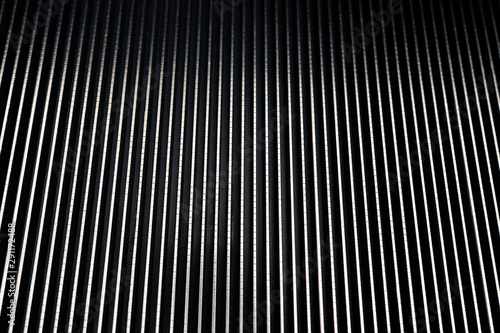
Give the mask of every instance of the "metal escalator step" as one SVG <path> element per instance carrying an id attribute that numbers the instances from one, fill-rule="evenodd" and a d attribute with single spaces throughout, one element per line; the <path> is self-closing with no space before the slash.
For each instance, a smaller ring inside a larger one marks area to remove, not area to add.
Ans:
<path id="1" fill-rule="evenodd" d="M 0 330 L 7 332 L 166 332 L 353 332 L 494 331 L 499 328 L 500 288 L 497 263 L 500 252 L 500 216 L 498 207 L 500 90 L 496 73 L 500 70 L 499 3 L 494 0 L 366 0 L 265 1 L 261 0 L 135 1 L 107 0 L 0 0 L 0 185 L 0 268 Z"/>

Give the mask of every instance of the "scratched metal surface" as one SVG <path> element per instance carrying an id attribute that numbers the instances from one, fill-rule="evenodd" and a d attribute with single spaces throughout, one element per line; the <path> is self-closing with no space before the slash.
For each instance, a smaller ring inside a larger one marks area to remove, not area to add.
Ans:
<path id="1" fill-rule="evenodd" d="M 152 1 L 0 0 L 0 185 L 0 275 L 0 332 L 181 332 L 347 332 L 500 331 L 500 290 L 497 265 L 500 254 L 500 218 L 498 209 L 500 96 L 497 74 L 500 70 L 499 3 L 495 0 L 409 0 L 297 1 L 275 0 Z"/>

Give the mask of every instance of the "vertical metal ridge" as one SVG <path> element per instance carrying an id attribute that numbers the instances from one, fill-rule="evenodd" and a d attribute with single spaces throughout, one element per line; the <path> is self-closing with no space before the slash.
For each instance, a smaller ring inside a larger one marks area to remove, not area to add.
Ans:
<path id="1" fill-rule="evenodd" d="M 182 96 L 180 109 L 181 115 L 179 153 L 177 189 L 176 211 L 174 237 L 173 271 L 172 276 L 171 318 L 170 321 L 170 332 L 173 332 L 174 324 L 175 300 L 177 281 L 177 277 L 178 255 L 181 212 L 182 179 L 182 175 L 184 164 L 184 143 L 186 115 L 187 82 L 188 78 L 187 74 L 188 70 L 189 58 L 188 56 L 190 43 L 186 43 L 184 58 L 184 76 L 182 80 Z M 190 38 L 191 2 L 188 2 L 187 13 L 187 22 L 186 39 Z M 170 103 L 175 103 L 172 99 Z M 179 16 L 179 8 L 177 14 Z M 178 106 L 176 110 L 179 110 Z"/>
<path id="2" fill-rule="evenodd" d="M 223 65 L 223 51 L 224 33 L 223 35 L 224 19 L 219 21 L 220 28 L 219 35 L 219 51 L 218 56 L 219 58 L 217 84 L 218 82 L 217 101 L 217 118 L 216 141 L 216 157 L 215 155 L 216 163 L 215 180 L 214 225 L 213 255 L 212 296 L 212 306 L 211 310 L 212 315 L 211 326 L 212 331 L 216 332 L 217 290 L 218 262 L 219 241 L 220 197 L 220 191 L 221 183 L 220 185 L 221 153 L 221 137 L 222 107 L 222 89 L 223 83 L 222 79 Z"/>
<path id="3" fill-rule="evenodd" d="M 235 21 L 234 12 L 231 21 L 231 32 L 230 75 L 229 109 L 229 135 L 228 158 L 228 174 L 227 178 L 228 184 L 228 198 L 227 227 L 226 234 L 227 232 L 226 255 L 226 287 L 225 296 L 226 300 L 225 311 L 225 332 L 229 333 L 230 329 L 230 317 L 231 295 L 230 291 L 231 283 L 231 258 L 232 222 L 233 218 L 232 213 L 233 197 L 232 199 L 233 173 L 233 133 L 234 111 L 235 104 L 234 99 L 234 74 L 235 68 L 234 64 L 235 58 Z"/>
<path id="4" fill-rule="evenodd" d="M 342 81 L 344 96 L 344 103 L 346 123 L 349 172 L 349 181 L 351 196 L 351 208 L 353 223 L 353 230 L 355 242 L 355 258 L 353 258 L 356 269 L 356 277 L 358 297 L 360 304 L 359 310 L 360 312 L 360 318 L 364 317 L 363 316 L 362 290 L 360 278 L 358 236 L 356 219 L 357 220 L 353 174 L 353 166 L 351 140 L 349 110 L 349 102 L 347 81 L 346 60 L 344 49 L 343 48 L 341 57 L 342 59 Z M 351 286 L 347 286 L 349 279 L 347 257 L 347 247 L 346 222 L 344 216 L 342 223 L 342 242 L 344 254 L 344 277 L 347 290 Z M 338 7 L 339 12 L 340 30 L 340 38 L 341 44 L 344 44 L 344 25 L 342 17 L 343 6 L 340 1 Z M 347 326 L 348 332 L 352 332 L 352 319 L 350 313 L 351 303 L 346 291 L 346 307 L 348 310 L 348 322 Z M 361 325 L 363 331 L 364 329 L 364 320 L 361 319 Z M 339 186 L 342 186 L 342 181 L 339 181 Z M 343 168 L 342 167 L 339 162 L 339 169 Z"/>
<path id="5" fill-rule="evenodd" d="M 252 195 L 252 277 L 252 323 L 253 331 L 257 331 L 257 321 L 258 311 L 257 307 L 258 297 L 257 256 L 257 190 L 257 115 L 258 111 L 257 92 L 257 20 L 258 16 L 257 9 L 258 0 L 253 0 L 252 3 L 253 16 L 252 21 L 252 72 L 253 76 L 252 101 L 253 110 L 252 115 Z"/>
<path id="6" fill-rule="evenodd" d="M 245 82 L 246 78 L 245 74 L 246 68 L 246 62 L 245 53 L 247 48 L 246 43 L 246 33 L 245 29 L 246 19 L 245 11 L 243 8 L 242 13 L 242 21 L 241 25 L 242 35 L 242 48 L 241 52 L 242 66 L 242 77 L 241 81 L 242 85 L 241 92 L 241 139 L 240 143 L 241 147 L 241 168 L 240 191 L 240 203 L 241 207 L 240 220 L 240 240 L 239 263 L 239 295 L 238 332 L 243 333 L 244 315 L 244 250 L 245 240 L 244 236 L 245 216 L 245 151 L 246 147 L 245 134 L 245 122 L 246 108 L 245 104 L 246 94 L 246 87 Z M 199 325 L 198 332 L 200 332 L 201 328 Z"/>
<path id="7" fill-rule="evenodd" d="M 172 332 L 174 327 L 175 301 L 176 288 L 177 270 L 177 257 L 178 235 L 178 213 L 176 213 L 176 218 L 174 236 L 174 248 L 171 291 L 170 310 L 169 327 L 169 331 Z M 174 83 L 176 83 L 175 77 L 173 77 L 171 88 L 170 103 L 169 132 L 168 146 L 167 153 L 168 159 L 170 156 L 170 152 L 172 141 L 172 127 L 174 119 L 175 101 L 175 87 Z M 174 64 L 173 73 L 177 72 L 177 55 L 178 51 L 177 46 L 179 33 L 180 3 L 178 3 L 176 11 L 175 32 L 175 37 L 173 53 L 175 54 L 174 59 Z M 165 196 L 164 203 L 164 219 L 168 224 L 168 220 L 166 217 L 167 196 Z M 182 112 L 181 125 L 183 131 L 184 114 L 185 110 L 181 107 Z M 169 169 L 170 163 L 167 162 L 166 182 L 169 177 Z M 179 162 L 179 173 L 182 169 L 182 160 L 180 157 Z M 180 190 L 182 179 L 180 176 L 177 185 Z M 167 183 L 165 185 L 165 192 L 169 191 Z M 179 197 L 180 192 L 176 193 Z M 182 144 L 180 146 L 182 150 Z"/>
<path id="8" fill-rule="evenodd" d="M 368 226 L 368 205 L 365 164 L 364 152 L 363 135 L 361 126 L 361 112 L 359 86 L 357 71 L 357 60 L 355 52 L 352 59 L 353 67 L 355 98 L 356 117 L 359 145 L 359 154 L 361 165 L 362 195 L 363 207 L 365 219 L 369 269 L 370 291 L 373 316 L 373 328 L 376 333 L 378 330 L 378 324 L 376 312 L 376 307 L 374 291 L 372 254 L 371 251 L 371 241 L 370 232 Z M 358 298 L 360 298 L 360 303 L 359 307 L 361 312 L 361 331 L 365 332 L 365 323 L 362 298 L 363 299 L 361 287 L 358 287 Z M 354 212 L 355 243 L 356 249 L 356 258 L 359 258 L 359 249 L 358 232 L 356 212 Z M 351 39 L 353 39 L 353 30 L 354 21 L 352 8 L 352 4 L 349 2 L 349 18 L 351 30 Z M 357 260 L 357 268 L 358 282 L 361 274 L 360 270 L 359 263 Z M 354 194 L 353 181 L 354 174 L 352 175 L 351 182 L 351 190 Z M 350 131 L 350 120 L 348 120 L 348 134 Z M 353 205 L 355 205 L 355 201 L 353 197 Z M 352 211 L 356 211 L 354 207 Z M 360 286 L 359 281 L 357 286 Z M 347 103 L 348 98 L 346 98 Z"/>
<path id="9" fill-rule="evenodd" d="M 271 333 L 271 279 L 270 248 L 270 185 L 270 172 L 269 168 L 270 152 L 269 125 L 269 107 L 269 77 L 271 73 L 268 68 L 269 55 L 268 50 L 269 41 L 268 36 L 270 34 L 268 22 L 269 17 L 268 10 L 264 2 L 264 61 L 265 83 L 264 110 L 265 151 L 265 221 L 265 255 L 266 265 L 265 263 L 266 281 L 265 285 L 266 293 L 266 332 Z"/>
<path id="10" fill-rule="evenodd" d="M 371 96 L 369 84 L 368 67 L 368 62 L 366 48 L 363 48 L 363 66 L 365 77 L 365 86 L 367 98 L 368 119 L 370 139 L 370 149 L 372 160 L 373 173 L 375 192 L 375 197 L 377 213 L 377 223 L 380 249 L 382 277 L 384 300 L 386 328 L 389 332 L 391 331 L 390 324 L 390 316 L 387 286 L 385 255 L 381 224 L 382 224 L 378 178 L 374 137 L 373 119 L 372 112 Z M 360 20 L 362 27 L 364 24 L 363 10 L 360 7 Z M 365 205 L 366 218 L 367 220 L 367 234 L 369 235 L 370 231 L 368 229 L 368 213 Z M 376 316 L 375 303 L 374 306 L 374 321 L 377 322 Z M 373 26 L 373 16 L 370 16 L 370 22 Z M 372 12 L 372 5 L 370 0 L 370 12 Z M 364 45 L 366 36 L 362 35 Z M 374 297 L 372 297 L 373 301 L 376 302 Z M 378 81 L 377 83 L 377 89 L 379 86 Z M 385 145 L 384 147 L 384 155 L 385 153 Z M 369 277 L 373 280 L 373 276 Z M 376 53 L 376 49 L 374 48 L 375 54 Z M 378 330 L 377 323 L 376 326 Z"/>
<path id="11" fill-rule="evenodd" d="M 175 13 L 174 47 L 172 53 L 172 71 L 171 86 L 168 110 L 167 148 L 166 159 L 166 170 L 165 174 L 164 187 L 162 211 L 160 255 L 159 266 L 158 289 L 156 309 L 155 329 L 158 333 L 160 329 L 160 311 L 162 302 L 163 290 L 163 279 L 165 260 L 165 245 L 168 220 L 167 217 L 167 209 L 169 190 L 170 162 L 172 139 L 172 130 L 174 118 L 174 96 L 177 68 L 177 51 L 179 28 L 179 18 L 180 4 L 178 4 Z M 165 35 L 167 31 L 168 9 L 169 3 L 166 5 L 163 31 Z M 163 69 L 163 60 L 165 56 L 165 45 L 163 42 L 162 51 L 162 61 L 161 65 Z M 158 106 L 161 107 L 162 95 L 162 91 L 160 89 Z M 163 74 L 162 76 L 161 85 L 163 81 Z"/>
<path id="12" fill-rule="evenodd" d="M 276 74 L 276 99 L 277 149 L 277 162 L 278 202 L 278 233 L 279 243 L 278 247 L 279 265 L 279 299 L 284 300 L 284 254 L 283 241 L 284 239 L 283 232 L 284 216 L 283 218 L 282 179 L 282 152 L 281 148 L 282 140 L 281 134 L 282 114 L 282 96 L 280 93 L 280 76 L 281 72 L 280 53 L 279 22 L 279 10 L 280 8 L 278 0 L 275 3 L 275 34 L 276 54 L 275 58 Z M 284 305 L 285 301 L 281 301 L 279 305 L 279 312 L 280 324 L 279 322 L 280 333 L 284 333 L 285 329 L 285 312 Z"/>
<path id="13" fill-rule="evenodd" d="M 139 104 L 138 97 L 139 80 L 140 74 L 144 33 L 146 6 L 146 2 L 144 2 L 141 7 L 139 34 L 136 68 L 135 79 L 133 86 L 132 113 L 130 122 L 131 126 L 130 132 L 130 136 L 128 144 L 128 152 L 126 160 L 126 171 L 125 182 L 124 201 L 122 215 L 123 225 L 127 220 L 127 216 L 131 171 L 132 155 L 135 131 L 135 126 L 138 104 Z M 126 332 L 130 332 L 131 326 L 132 308 L 133 304 L 135 277 L 135 266 L 137 246 L 139 222 L 136 218 L 133 230 L 132 259 L 130 277 L 130 284 L 128 294 L 128 299 L 126 302 L 127 311 L 125 328 Z M 137 209 L 138 211 L 140 208 L 140 204 L 139 202 Z M 120 255 L 120 265 L 122 258 Z M 119 272 L 121 275 L 121 270 Z"/>
<path id="14" fill-rule="evenodd" d="M 313 54 L 312 52 L 313 48 L 311 38 L 312 40 L 312 20 L 309 2 L 306 5 L 306 10 L 308 25 L 307 32 L 308 46 L 308 62 L 310 85 L 311 102 L 310 106 L 312 134 L 313 166 L 314 199 L 315 230 L 316 252 L 317 258 L 321 259 L 321 243 L 320 214 L 320 201 L 319 188 L 320 184 L 318 179 L 319 169 L 318 155 L 319 155 L 317 144 L 316 118 L 314 86 L 314 71 L 312 62 Z M 325 333 L 325 326 L 323 290 L 323 277 L 322 260 L 317 260 L 319 311 L 320 331 Z"/>
<path id="15" fill-rule="evenodd" d="M 301 44 L 301 20 L 299 6 L 299 2 L 296 5 L 296 32 L 298 41 L 297 42 L 297 66 L 296 70 L 298 79 L 299 103 L 298 104 L 300 141 L 301 161 L 300 165 L 301 177 L 301 188 L 304 199 L 302 222 L 304 237 L 304 259 L 306 303 L 306 320 L 308 332 L 312 330 L 311 299 L 310 282 L 309 249 L 308 231 L 307 226 L 309 221 L 308 216 L 307 204 L 308 196 L 307 192 L 306 175 L 305 146 L 305 135 L 304 114 L 305 110 L 303 97 L 302 68 L 302 59 L 301 55 L 302 51 Z"/>
<path id="16" fill-rule="evenodd" d="M 290 176 L 290 194 L 291 198 L 290 203 L 292 208 L 291 211 L 291 221 L 290 225 L 291 233 L 292 271 L 292 288 L 293 302 L 293 327 L 294 333 L 298 333 L 299 329 L 298 324 L 298 292 L 297 269 L 296 256 L 297 258 L 296 240 L 295 221 L 297 218 L 297 210 L 294 201 L 295 190 L 294 181 L 294 173 L 296 170 L 293 161 L 293 119 L 292 98 L 291 75 L 291 45 L 290 47 L 291 41 L 290 32 L 291 28 L 290 23 L 291 10 L 287 1 L 286 3 L 286 25 L 287 75 L 288 122 L 289 138 L 289 150 L 290 158 L 289 162 Z"/>
<path id="17" fill-rule="evenodd" d="M 334 61 L 333 61 L 331 67 L 332 73 L 333 88 L 334 92 L 333 97 L 335 139 L 337 175 L 339 202 L 340 218 L 341 232 L 342 262 L 344 283 L 345 299 L 345 304 L 347 319 L 347 330 L 351 331 L 350 299 L 347 282 L 347 259 L 346 252 L 345 229 L 345 220 L 344 203 L 342 187 L 342 173 L 341 158 L 342 160 L 340 145 L 339 117 L 340 101 L 336 94 L 337 84 L 337 76 Z M 336 58 L 333 50 L 334 41 L 333 17 L 333 7 L 329 1 L 328 4 L 329 20 L 328 22 L 331 48 L 330 52 L 333 60 Z M 342 49 L 341 56 L 341 63 L 345 66 L 344 53 Z M 340 39 L 343 44 L 343 32 L 342 30 Z M 341 14 L 339 12 L 339 19 L 341 25 L 342 23 Z M 334 324 L 336 331 L 338 328 L 338 324 Z M 340 9 L 340 5 L 339 3 L 338 9 Z M 333 247 L 333 242 L 331 246 Z"/>
<path id="18" fill-rule="evenodd" d="M 198 27 L 197 32 L 196 55 L 196 67 L 197 71 L 195 78 L 194 109 L 193 126 L 191 160 L 190 181 L 189 202 L 188 211 L 189 209 L 188 224 L 188 237 L 186 267 L 186 285 L 185 298 L 184 317 L 183 328 L 184 332 L 188 332 L 189 303 L 191 272 L 192 233 L 194 221 L 194 214 L 199 211 L 196 211 L 194 193 L 195 186 L 194 179 L 195 181 L 196 149 L 196 144 L 198 120 L 198 100 L 200 85 L 199 77 L 201 40 L 201 28 L 202 6 L 201 0 L 198 9 L 198 16 L 197 21 Z"/>
<path id="19" fill-rule="evenodd" d="M 163 100 L 163 94 L 165 63 L 167 38 L 168 16 L 168 10 L 169 4 L 165 4 L 164 19 L 162 30 L 161 57 L 160 60 L 160 74 L 161 74 L 158 86 L 158 93 L 157 116 L 155 134 L 153 172 L 154 174 L 157 166 L 159 134 L 161 123 Z M 165 213 L 166 199 L 168 192 L 168 186 L 165 186 L 163 195 L 164 199 L 162 209 L 163 217 L 162 215 L 161 225 L 160 246 L 158 270 L 158 279 L 156 303 L 155 324 L 155 332 L 160 332 L 161 301 L 163 288 L 163 276 L 166 223 Z M 156 185 L 155 178 L 153 178 L 151 193 L 150 213 L 153 214 L 154 200 L 153 199 Z M 171 112 L 168 119 L 170 128 L 172 120 L 172 116 Z M 172 83 L 175 73 L 175 71 L 172 71 Z M 168 179 L 168 175 L 166 173 L 165 185 L 167 185 L 166 180 Z M 167 152 L 167 164 L 170 155 Z M 151 214 L 149 219 L 153 219 Z"/>
<path id="20" fill-rule="evenodd" d="M 111 113 L 115 106 L 113 105 L 114 99 L 114 92 L 116 72 L 118 57 L 119 43 L 121 32 L 121 24 L 123 8 L 123 3 L 120 3 L 119 7 L 117 20 L 118 24 L 116 36 L 112 59 L 110 85 L 108 103 L 108 109 L 106 113 L 105 132 L 104 144 L 103 148 L 101 166 L 99 174 L 99 183 L 97 199 L 97 205 L 95 215 L 93 218 L 95 223 L 99 223 L 102 204 L 102 197 L 104 177 L 106 165 L 107 153 L 110 130 Z M 102 273 L 102 286 L 98 292 L 99 298 L 99 310 L 97 326 L 97 332 L 100 333 L 102 330 L 105 301 L 107 286 L 107 274 L 109 265 L 111 241 L 111 237 L 113 228 L 113 221 L 111 218 L 108 222 L 108 228 L 105 236 L 106 242 L 104 253 L 104 261 Z M 87 286 L 91 289 L 91 283 Z M 130 31 L 127 32 L 130 36 Z"/>
<path id="21" fill-rule="evenodd" d="M 327 112 L 328 110 L 326 102 L 325 77 L 326 66 L 324 66 L 323 55 L 324 55 L 323 42 L 324 37 L 321 28 L 319 28 L 320 72 L 322 92 L 321 90 L 322 112 L 323 140 L 326 149 L 324 157 L 325 157 L 325 169 L 327 198 L 327 209 L 329 256 L 330 264 L 330 273 L 332 281 L 331 286 L 332 298 L 333 318 L 334 332 L 338 333 L 338 319 L 337 298 L 337 294 L 336 290 L 337 286 L 337 281 L 335 277 L 334 248 L 335 244 L 333 238 L 333 214 L 334 216 L 331 194 L 330 167 L 330 152 L 329 145 Z M 321 1 L 317 0 L 318 26 L 323 27 Z M 333 98 L 335 106 L 337 102 L 337 96 L 335 88 L 333 91 Z M 331 50 L 332 64 L 333 62 L 333 50 Z M 330 48 L 334 46 L 331 44 Z"/>
<path id="22" fill-rule="evenodd" d="M 208 53 L 207 76 L 207 85 L 205 111 L 205 127 L 203 167 L 203 181 L 201 229 L 200 252 L 200 273 L 199 286 L 198 309 L 198 316 L 197 329 L 198 333 L 202 332 L 202 321 L 203 317 L 202 313 L 203 307 L 204 268 L 205 262 L 205 238 L 206 228 L 207 200 L 208 195 L 207 190 L 208 183 L 207 179 L 208 175 L 208 155 L 209 133 L 210 111 L 210 91 L 212 82 L 211 77 L 212 40 L 213 26 L 213 6 L 210 6 L 209 15 L 208 46 L 207 55 Z M 239 323 L 243 323 L 242 319 Z"/>
<path id="23" fill-rule="evenodd" d="M 123 80 L 119 107 L 119 112 L 118 129 L 116 143 L 116 150 L 114 158 L 115 162 L 111 172 L 112 176 L 111 195 L 108 221 L 115 219 L 114 215 L 114 211 L 116 195 L 116 190 L 118 179 L 118 174 L 119 160 L 121 149 L 122 132 L 123 128 L 124 113 L 129 112 L 128 108 L 125 112 L 125 102 L 128 78 L 128 70 L 130 58 L 131 41 L 133 33 L 133 25 L 134 17 L 135 1 L 132 1 L 127 34 L 127 40 L 125 54 Z M 117 275 L 115 287 L 120 286 L 121 282 L 125 232 L 126 219 L 122 219 L 118 252 Z M 114 298 L 112 314 L 112 331 L 116 331 L 116 327 L 118 318 L 118 307 L 120 298 L 117 294 Z"/>
<path id="24" fill-rule="evenodd" d="M 188 56 L 187 56 L 189 43 L 186 43 L 184 70 L 182 101 L 181 111 L 182 109 L 181 128 L 181 136 L 179 150 L 180 148 L 179 163 L 179 174 L 177 188 L 178 189 L 177 194 L 178 198 L 176 208 L 175 240 L 174 251 L 174 262 L 172 282 L 172 299 L 171 304 L 172 310 L 175 305 L 175 301 L 177 269 L 177 254 L 180 212 L 180 200 L 182 184 L 183 153 L 184 140 L 185 112 L 186 93 Z M 186 34 L 186 37 L 189 38 L 189 22 L 191 13 L 190 12 L 190 6 L 188 6 L 188 26 Z M 173 330 L 173 311 L 172 313 L 170 323 L 170 330 Z M 177 21 L 179 15 L 180 5 L 177 11 Z M 173 99 L 170 100 L 172 106 L 174 102 Z M 142 321 L 146 320 L 144 316 Z M 143 311 L 143 316 L 146 314 Z M 173 122 L 173 119 L 169 120 Z"/>
<path id="25" fill-rule="evenodd" d="M 136 216 L 136 220 L 140 220 L 141 203 L 143 175 L 144 173 L 144 158 L 146 146 L 146 139 L 148 131 L 148 119 L 150 106 L 151 86 L 151 78 L 153 70 L 153 65 L 154 45 L 156 33 L 157 11 L 157 5 L 156 1 L 153 5 L 153 17 L 151 25 L 151 34 L 147 74 L 147 84 L 145 101 L 144 120 L 141 147 L 141 156 L 139 174 L 139 185 L 137 197 L 137 203 L 138 201 Z M 144 287 L 142 299 L 141 328 L 141 332 L 144 332 L 146 328 L 146 312 L 148 301 L 148 293 L 150 269 L 150 263 L 153 223 L 151 217 L 148 221 L 146 253 L 144 272 L 145 275 L 143 285 Z M 132 270 L 134 270 L 136 266 L 132 266 Z"/>

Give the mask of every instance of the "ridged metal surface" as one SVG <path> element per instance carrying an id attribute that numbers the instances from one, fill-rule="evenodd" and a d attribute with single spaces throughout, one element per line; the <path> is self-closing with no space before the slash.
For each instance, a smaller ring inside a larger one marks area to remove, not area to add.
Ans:
<path id="1" fill-rule="evenodd" d="M 497 197 L 500 162 L 498 135 L 500 95 L 496 73 L 500 66 L 499 3 L 494 0 L 295 1 L 275 0 L 151 1 L 0 0 L 0 106 L 2 110 L 0 143 L 1 231 L 0 330 L 7 332 L 131 332 L 183 331 L 270 332 L 499 331 L 500 297 L 497 258 L 500 252 L 500 219 Z"/>

